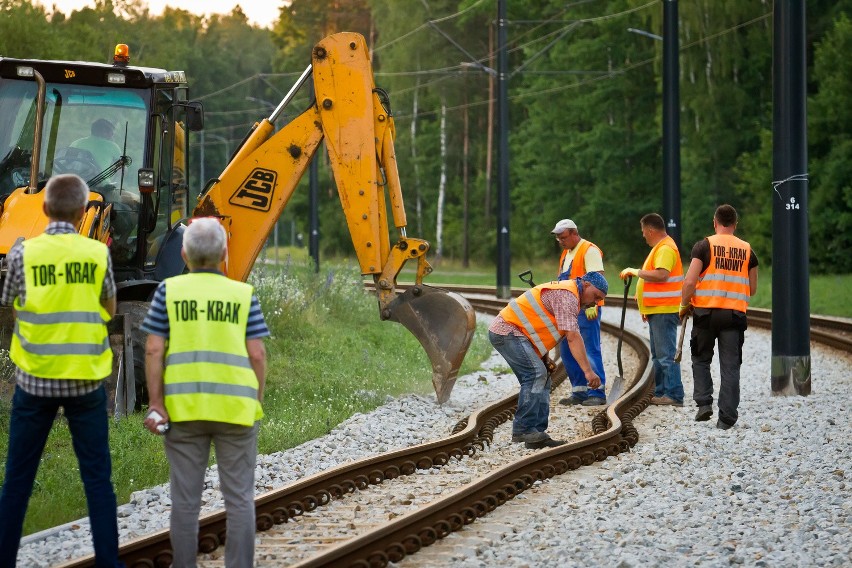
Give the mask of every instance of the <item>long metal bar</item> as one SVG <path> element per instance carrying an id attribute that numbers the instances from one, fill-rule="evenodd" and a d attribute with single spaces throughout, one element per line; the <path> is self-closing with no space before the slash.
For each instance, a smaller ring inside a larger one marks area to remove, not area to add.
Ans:
<path id="1" fill-rule="evenodd" d="M 319 186 L 318 167 L 321 153 L 317 151 L 312 160 L 309 169 L 309 254 L 314 262 L 314 270 L 318 273 L 320 260 L 319 255 L 319 239 L 320 235 L 319 218 Z"/>
<path id="2" fill-rule="evenodd" d="M 38 190 L 38 174 L 39 170 L 43 119 L 46 95 L 46 83 L 42 76 L 37 70 L 33 69 L 33 75 L 37 85 L 36 112 L 34 131 L 34 142 L 31 156 L 30 179 L 27 194 L 35 194 Z"/>
<path id="3" fill-rule="evenodd" d="M 280 115 L 293 99 L 298 91 L 305 83 L 312 74 L 312 65 L 308 65 L 298 79 L 272 113 L 269 118 L 269 122 L 274 124 Z"/>

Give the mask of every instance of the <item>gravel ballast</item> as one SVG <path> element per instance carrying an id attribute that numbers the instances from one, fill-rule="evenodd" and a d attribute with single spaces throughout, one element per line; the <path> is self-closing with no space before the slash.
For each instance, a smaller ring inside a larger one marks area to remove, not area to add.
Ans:
<path id="1" fill-rule="evenodd" d="M 852 478 L 852 428 L 849 421 L 852 357 L 829 348 L 814 346 L 811 353 L 813 393 L 807 397 L 771 397 L 770 392 L 770 332 L 747 330 L 741 385 L 740 420 L 731 431 L 717 430 L 715 414 L 709 422 L 694 423 L 695 405 L 688 400 L 685 408 L 649 407 L 634 422 L 641 438 L 632 451 L 540 483 L 497 510 L 401 563 L 405 566 L 564 566 L 597 564 L 611 566 L 846 566 L 852 564 L 852 499 L 849 486 Z M 441 437 L 472 410 L 516 391 L 517 381 L 496 353 L 480 371 L 458 379 L 450 401 L 440 408 L 433 397 L 406 396 L 391 400 L 368 415 L 355 415 L 323 437 L 287 451 L 259 457 L 255 480 L 258 494 L 344 462 Z M 19 566 L 50 566 L 92 552 L 86 519 L 25 538 L 18 556 Z M 167 485 L 133 493 L 131 502 L 118 508 L 121 542 L 167 527 L 170 502 Z M 215 466 L 208 471 L 204 512 L 221 507 Z M 647 337 L 647 327 L 635 312 L 628 312 L 627 327 Z M 692 392 L 691 370 L 685 345 L 684 386 L 689 399 Z M 619 324 L 620 309 L 605 309 L 604 321 Z M 608 375 L 617 373 L 614 354 L 606 360 Z M 718 366 L 713 363 L 714 382 L 718 393 Z"/>

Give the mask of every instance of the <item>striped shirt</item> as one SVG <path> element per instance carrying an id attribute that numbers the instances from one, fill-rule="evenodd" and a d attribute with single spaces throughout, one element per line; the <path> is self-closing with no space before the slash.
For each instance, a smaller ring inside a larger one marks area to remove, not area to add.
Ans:
<path id="1" fill-rule="evenodd" d="M 144 332 L 166 338 L 170 336 L 170 327 L 166 302 L 165 282 L 159 284 L 156 290 L 146 317 L 140 328 Z M 265 322 L 257 297 L 253 295 L 246 329 L 246 339 L 256 339 L 272 335 Z M 195 272 L 208 272 L 219 273 L 219 271 L 200 269 Z"/>
<path id="2" fill-rule="evenodd" d="M 555 316 L 558 331 L 564 332 L 579 332 L 579 327 L 577 319 L 579 312 L 579 299 L 572 293 L 567 290 L 543 290 L 541 296 L 541 300 L 546 310 Z M 506 321 L 499 314 L 491 323 L 489 330 L 498 335 L 512 335 L 523 336 L 522 331 L 516 326 Z"/>
<path id="3" fill-rule="evenodd" d="M 16 366 L 15 375 L 16 382 L 21 389 L 34 396 L 63 398 L 81 396 L 92 392 L 101 386 L 102 381 L 95 381 L 71 378 L 65 379 L 50 379 L 37 377 L 25 372 Z M 7 266 L 7 273 L 0 301 L 1 305 L 11 306 L 17 296 L 21 306 L 25 304 L 26 296 L 23 254 L 24 250 L 20 241 L 11 248 L 6 258 Z M 117 294 L 113 274 L 111 257 L 107 254 L 107 263 L 101 295 L 102 301 L 111 298 Z M 49 223 L 45 231 L 47 235 L 70 234 L 77 234 L 78 232 L 74 225 L 67 222 L 55 221 Z"/>

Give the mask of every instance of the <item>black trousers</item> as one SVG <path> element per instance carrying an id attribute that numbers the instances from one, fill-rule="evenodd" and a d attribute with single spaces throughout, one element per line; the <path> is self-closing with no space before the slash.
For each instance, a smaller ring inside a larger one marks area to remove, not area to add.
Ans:
<path id="1" fill-rule="evenodd" d="M 696 308 L 694 312 L 690 344 L 694 385 L 693 399 L 698 406 L 712 405 L 714 389 L 710 369 L 716 344 L 718 343 L 719 354 L 720 384 L 718 404 L 720 421 L 730 425 L 735 424 L 738 418 L 737 410 L 740 397 L 740 369 L 742 361 L 742 349 L 747 322 L 745 313 L 730 309 Z"/>

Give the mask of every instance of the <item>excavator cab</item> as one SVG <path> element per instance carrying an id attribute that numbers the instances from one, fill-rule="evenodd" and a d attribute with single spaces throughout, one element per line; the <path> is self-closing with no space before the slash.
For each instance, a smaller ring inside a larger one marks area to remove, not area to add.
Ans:
<path id="1" fill-rule="evenodd" d="M 182 221 L 190 215 L 192 201 L 197 198 L 187 182 L 188 131 L 202 128 L 200 103 L 187 102 L 187 86 L 184 72 L 128 66 L 127 46 L 119 45 L 113 64 L 0 58 L 0 281 L 6 277 L 5 256 L 16 241 L 41 234 L 48 221 L 42 210 L 44 185 L 53 174 L 74 173 L 86 180 L 91 190 L 87 211 L 79 229 L 81 233 L 109 245 L 118 292 L 119 314 L 110 322 L 111 340 L 117 355 L 113 380 L 108 385 L 114 393 L 113 407 L 120 415 L 135 408 L 135 395 L 144 382 L 142 345 L 132 340 L 146 308 L 145 303 L 161 280 L 185 270 L 180 254 Z M 10 308 L 0 308 L 0 347 L 8 348 L 12 319 Z"/>
<path id="2" fill-rule="evenodd" d="M 121 46 L 125 64 L 119 63 L 118 51 L 114 65 L 88 63 L 0 58 L 0 257 L 4 257 L 15 241 L 41 233 L 47 220 L 40 211 L 41 190 L 52 175 L 72 172 L 86 180 L 92 192 L 90 207 L 99 209 L 98 224 L 89 227 L 88 235 L 109 244 L 119 289 L 142 286 L 134 291 L 121 293 L 119 299 L 147 299 L 147 292 L 166 276 L 183 270 L 160 256 L 180 220 L 190 215 L 192 201 L 196 198 L 187 182 L 188 161 L 187 128 L 201 129 L 200 104 L 188 102 L 185 73 L 127 66 L 126 46 Z M 170 265 L 165 271 L 157 267 L 161 259 Z"/>

